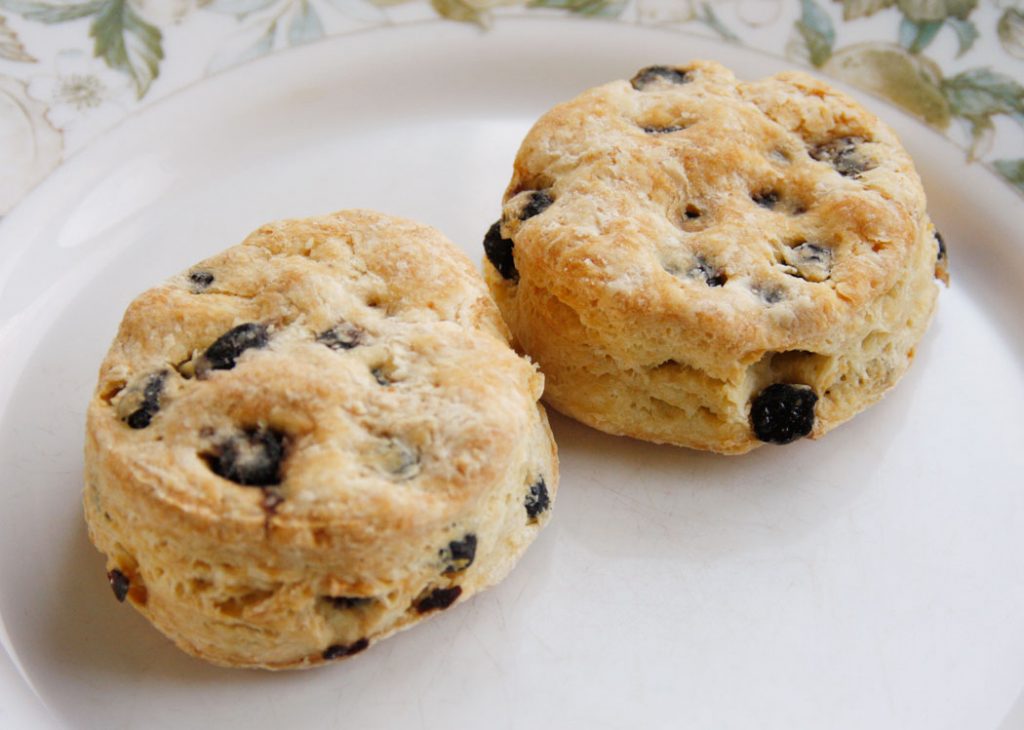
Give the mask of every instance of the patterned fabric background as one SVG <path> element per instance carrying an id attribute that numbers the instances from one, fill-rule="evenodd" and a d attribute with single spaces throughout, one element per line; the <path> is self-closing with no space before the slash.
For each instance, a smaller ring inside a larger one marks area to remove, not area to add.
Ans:
<path id="1" fill-rule="evenodd" d="M 638 25 L 669 27 L 767 51 L 879 94 L 942 131 L 964 148 L 967 161 L 986 164 L 1024 193 L 1024 0 L 519 0 L 10 0 L 0 0 L 0 216 L 64 159 L 130 113 L 212 73 L 285 48 L 351 32 L 437 18 L 478 25 L 482 32 L 508 15 L 579 15 Z"/>

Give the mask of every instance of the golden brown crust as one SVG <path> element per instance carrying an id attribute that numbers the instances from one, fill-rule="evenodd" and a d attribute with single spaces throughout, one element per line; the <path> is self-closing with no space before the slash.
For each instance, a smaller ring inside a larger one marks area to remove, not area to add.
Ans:
<path id="1" fill-rule="evenodd" d="M 529 488 L 543 478 L 550 499 L 557 489 L 557 457 L 539 397 L 544 383 L 535 368 L 508 348 L 507 331 L 471 263 L 434 229 L 367 211 L 344 211 L 330 216 L 265 225 L 240 244 L 141 295 L 129 308 L 105 362 L 87 418 L 85 511 L 92 539 L 130 584 L 128 600 L 185 650 L 219 664 L 279 668 L 312 665 L 355 651 L 501 579 L 550 515 L 528 515 Z M 233 367 L 219 369 L 212 345 L 233 328 L 254 326 L 265 339 L 235 355 Z M 277 469 L 268 469 L 277 443 L 284 450 Z"/>
<path id="2" fill-rule="evenodd" d="M 618 81 L 590 90 L 544 114 L 524 139 L 504 201 L 501 234 L 512 242 L 517 281 L 487 266 L 488 282 L 519 345 L 538 361 L 547 378 L 546 400 L 557 408 L 605 431 L 728 453 L 744 452 L 760 444 L 749 424 L 749 399 L 771 381 L 811 384 L 820 399 L 812 436 L 819 436 L 878 398 L 901 374 L 932 313 L 936 293 L 933 278 L 937 246 L 919 178 L 893 132 L 851 99 L 803 73 L 787 73 L 745 84 L 717 63 L 698 61 L 677 69 L 676 82 L 655 74 L 642 84 Z M 553 202 L 540 213 L 530 209 L 538 191 Z M 857 389 L 842 384 L 852 379 L 862 381 Z"/>

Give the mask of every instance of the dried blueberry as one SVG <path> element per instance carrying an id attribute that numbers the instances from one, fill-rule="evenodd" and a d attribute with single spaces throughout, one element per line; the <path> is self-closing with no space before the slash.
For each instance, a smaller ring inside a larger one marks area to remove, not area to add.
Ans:
<path id="1" fill-rule="evenodd" d="M 937 255 L 934 275 L 938 279 L 942 281 L 948 286 L 949 284 L 948 261 L 948 255 L 946 245 L 943 238 L 937 230 L 935 236 L 937 244 Z"/>
<path id="2" fill-rule="evenodd" d="M 831 164 L 841 175 L 854 177 L 874 167 L 871 161 L 863 156 L 858 146 L 865 142 L 864 138 L 856 136 L 850 136 L 836 139 L 810 149 L 810 154 L 813 159 Z"/>
<path id="3" fill-rule="evenodd" d="M 202 454 L 213 472 L 226 479 L 241 485 L 261 487 L 279 484 L 281 480 L 281 463 L 284 457 L 285 437 L 280 432 L 267 428 L 249 429 L 219 441 L 211 453 Z"/>
<path id="4" fill-rule="evenodd" d="M 473 533 L 468 533 L 460 540 L 450 542 L 446 548 L 439 551 L 442 557 L 447 563 L 443 573 L 450 574 L 465 570 L 473 563 L 477 546 L 477 536 Z"/>
<path id="5" fill-rule="evenodd" d="M 636 73 L 630 82 L 634 89 L 641 90 L 645 88 L 652 83 L 663 80 L 673 84 L 683 84 L 692 80 L 687 72 L 665 66 L 650 66 L 642 69 Z"/>
<path id="6" fill-rule="evenodd" d="M 832 265 L 833 253 L 831 248 L 807 242 L 805 242 L 792 248 L 784 249 L 784 261 L 796 269 L 795 275 L 813 282 L 820 282 L 829 278 Z"/>
<path id="7" fill-rule="evenodd" d="M 417 599 L 413 605 L 417 612 L 421 614 L 436 610 L 445 609 L 452 605 L 462 592 L 462 588 L 458 585 L 447 588 L 436 588 L 426 595 Z"/>
<path id="8" fill-rule="evenodd" d="M 687 205 L 684 211 L 685 218 L 688 220 L 695 220 L 701 217 L 701 213 L 694 205 L 690 204 L 691 205 Z"/>
<path id="9" fill-rule="evenodd" d="M 324 596 L 323 598 L 333 607 L 340 610 L 344 610 L 362 607 L 370 604 L 375 599 L 368 597 L 346 596 Z"/>
<path id="10" fill-rule="evenodd" d="M 207 371 L 232 369 L 235 365 L 237 359 L 246 349 L 265 347 L 268 341 L 268 332 L 266 326 L 258 323 L 246 323 L 233 328 L 216 340 L 204 353 L 196 369 L 197 375 L 201 375 Z"/>
<path id="11" fill-rule="evenodd" d="M 752 194 L 752 200 L 759 206 L 768 209 L 772 209 L 777 204 L 779 199 L 778 195 L 774 190 L 765 192 Z"/>
<path id="12" fill-rule="evenodd" d="M 189 279 L 193 286 L 193 291 L 198 292 L 203 291 L 211 285 L 215 279 L 214 275 L 210 271 L 198 270 L 190 272 Z"/>
<path id="13" fill-rule="evenodd" d="M 113 569 L 107 573 L 107 577 L 116 598 L 119 602 L 123 602 L 127 596 L 130 586 L 130 581 L 128 577 L 118 569 Z"/>
<path id="14" fill-rule="evenodd" d="M 149 425 L 153 417 L 160 410 L 160 398 L 168 373 L 166 369 L 150 375 L 145 382 L 142 394 L 142 400 L 137 409 L 131 412 L 125 420 L 131 429 L 142 429 Z"/>
<path id="15" fill-rule="evenodd" d="M 341 322 L 317 335 L 316 341 L 324 345 L 333 350 L 345 350 L 353 348 L 362 343 L 363 334 L 363 330 L 356 326 L 346 322 Z"/>
<path id="16" fill-rule="evenodd" d="M 809 386 L 777 383 L 764 388 L 752 401 L 750 417 L 755 435 L 762 441 L 778 444 L 786 444 L 809 434 L 813 429 L 815 418 L 814 410 L 818 397 Z"/>
<path id="17" fill-rule="evenodd" d="M 799 257 L 803 261 L 820 265 L 825 265 L 831 261 L 832 255 L 831 249 L 811 243 L 804 243 L 792 249 Z"/>
<path id="18" fill-rule="evenodd" d="M 502 237 L 500 227 L 500 220 L 492 225 L 485 236 L 483 244 L 486 256 L 490 262 L 505 280 L 518 281 L 519 275 L 513 257 L 514 242 L 509 239 Z"/>
<path id="19" fill-rule="evenodd" d="M 726 274 L 721 270 L 713 266 L 702 256 L 698 255 L 695 259 L 695 265 L 688 270 L 687 275 L 692 278 L 703 280 L 708 286 L 713 287 L 723 286 L 727 280 Z"/>
<path id="20" fill-rule="evenodd" d="M 378 384 L 382 386 L 387 386 L 392 382 L 385 373 L 383 369 L 378 367 L 371 369 L 371 373 Z"/>
<path id="21" fill-rule="evenodd" d="M 770 305 L 776 304 L 784 299 L 786 294 L 785 290 L 781 287 L 770 285 L 755 285 L 752 290 L 765 304 Z"/>
<path id="22" fill-rule="evenodd" d="M 669 125 L 667 126 L 643 126 L 642 128 L 645 133 L 650 134 L 668 134 L 683 130 L 685 127 L 678 125 Z"/>
<path id="23" fill-rule="evenodd" d="M 336 644 L 332 644 L 323 651 L 322 658 L 326 661 L 335 660 L 341 658 L 348 657 L 363 651 L 368 648 L 369 642 L 367 638 L 362 638 L 353 643 L 348 645 Z"/>
<path id="24" fill-rule="evenodd" d="M 524 221 L 537 215 L 545 211 L 553 203 L 553 199 L 547 191 L 533 191 L 526 205 L 520 210 L 519 219 Z"/>
<path id="25" fill-rule="evenodd" d="M 524 503 L 527 515 L 530 521 L 534 521 L 550 507 L 550 499 L 544 478 L 540 477 L 536 482 L 529 487 Z"/>
<path id="26" fill-rule="evenodd" d="M 380 468 L 401 482 L 414 478 L 420 472 L 420 455 L 417 450 L 400 438 L 387 437 L 379 443 L 375 451 Z"/>

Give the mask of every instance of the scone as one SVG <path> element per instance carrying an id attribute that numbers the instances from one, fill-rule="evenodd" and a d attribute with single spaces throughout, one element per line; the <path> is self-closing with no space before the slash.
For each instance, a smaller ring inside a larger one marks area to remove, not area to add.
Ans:
<path id="1" fill-rule="evenodd" d="M 548 520 L 558 478 L 556 451 L 540 399 L 544 381 L 534 366 L 514 353 L 496 307 L 469 259 L 430 227 L 367 211 L 345 211 L 324 217 L 265 225 L 239 244 L 142 294 L 130 305 L 100 372 L 98 387 L 88 409 L 84 504 L 91 539 L 107 557 L 108 577 L 118 600 L 127 600 L 183 650 L 221 665 L 273 668 L 305 667 L 348 656 L 501 580 Z"/>
<path id="2" fill-rule="evenodd" d="M 590 90 L 544 114 L 521 143 L 500 218 L 485 236 L 486 278 L 519 347 L 538 362 L 546 378 L 545 400 L 556 409 L 605 432 L 724 453 L 743 453 L 766 442 L 786 443 L 803 436 L 819 437 L 880 398 L 903 374 L 932 315 L 937 294 L 934 277 L 946 278 L 945 255 L 925 209 L 925 196 L 912 162 L 891 130 L 847 96 L 802 73 L 786 73 L 745 84 L 718 63 L 696 61 L 686 66 L 644 68 L 630 81 L 616 81 Z"/>

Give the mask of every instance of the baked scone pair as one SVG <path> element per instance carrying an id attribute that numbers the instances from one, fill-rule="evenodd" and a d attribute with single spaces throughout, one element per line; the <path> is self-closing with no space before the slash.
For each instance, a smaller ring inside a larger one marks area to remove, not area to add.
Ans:
<path id="1" fill-rule="evenodd" d="M 264 226 L 242 243 L 143 294 L 130 307 L 102 369 L 88 416 L 85 509 L 92 540 L 107 556 L 110 585 L 186 651 L 219 664 L 273 668 L 312 666 L 347 656 L 502 579 L 548 519 L 559 479 L 555 446 L 540 400 L 603 431 L 726 453 L 823 434 L 879 398 L 904 372 L 935 307 L 934 277 L 945 278 L 945 250 L 926 214 L 924 193 L 909 158 L 888 128 L 845 96 L 800 73 L 742 84 L 717 63 L 697 62 L 684 67 L 649 67 L 630 80 L 602 86 L 550 111 L 534 127 L 519 150 L 501 217 L 484 238 L 486 286 L 470 261 L 438 232 L 414 223 L 362 210 Z"/>

